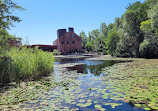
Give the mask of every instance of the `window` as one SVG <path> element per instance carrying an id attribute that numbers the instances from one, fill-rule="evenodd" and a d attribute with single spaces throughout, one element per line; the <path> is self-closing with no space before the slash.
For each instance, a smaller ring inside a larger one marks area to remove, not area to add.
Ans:
<path id="1" fill-rule="evenodd" d="M 76 35 L 72 34 L 72 38 L 73 37 Z"/>
<path id="2" fill-rule="evenodd" d="M 61 44 L 64 44 L 64 41 L 62 41 Z"/>
<path id="3" fill-rule="evenodd" d="M 69 41 L 67 41 L 67 44 L 69 44 Z"/>
<path id="4" fill-rule="evenodd" d="M 74 40 L 73 42 L 72 40 L 72 44 L 75 44 Z"/>

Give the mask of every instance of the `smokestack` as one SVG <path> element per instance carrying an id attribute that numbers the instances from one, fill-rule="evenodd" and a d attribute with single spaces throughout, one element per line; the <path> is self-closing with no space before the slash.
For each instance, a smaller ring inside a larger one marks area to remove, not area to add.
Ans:
<path id="1" fill-rule="evenodd" d="M 69 32 L 74 32 L 74 28 L 70 27 L 68 29 Z"/>
<path id="2" fill-rule="evenodd" d="M 57 37 L 59 38 L 65 34 L 66 33 L 66 29 L 58 29 L 57 32 Z"/>

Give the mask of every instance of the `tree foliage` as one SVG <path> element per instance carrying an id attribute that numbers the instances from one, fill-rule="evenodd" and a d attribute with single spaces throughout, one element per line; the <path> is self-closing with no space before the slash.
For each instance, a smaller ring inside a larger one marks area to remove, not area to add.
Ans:
<path id="1" fill-rule="evenodd" d="M 115 55 L 116 52 L 115 52 L 117 45 L 118 40 L 119 42 L 119 36 L 117 31 L 115 30 L 111 30 L 108 34 L 108 36 L 106 42 L 107 47 L 109 54 L 114 55 Z"/>
<path id="2" fill-rule="evenodd" d="M 5 28 L 3 29 L 9 28 L 10 25 L 13 25 L 13 22 L 20 22 L 21 21 L 19 17 L 12 15 L 12 12 L 16 10 L 25 10 L 23 8 L 10 0 L 4 0 L 0 1 L 0 28 Z"/>
<path id="3" fill-rule="evenodd" d="M 102 23 L 99 30 L 97 29 L 90 32 L 88 37 L 87 38 L 86 48 L 91 51 L 100 52 L 107 52 L 107 49 L 109 54 L 116 56 L 125 57 L 137 57 L 154 58 L 158 58 L 158 51 L 157 53 L 158 47 L 158 1 L 156 0 L 146 0 L 143 4 L 139 1 L 132 4 L 130 4 L 125 8 L 127 9 L 125 13 L 119 18 L 115 18 L 115 22 L 108 25 L 105 24 L 107 23 Z"/>
<path id="4" fill-rule="evenodd" d="M 82 39 L 82 46 L 84 49 L 87 42 L 87 37 L 84 31 L 83 30 L 80 34 L 80 36 Z"/>
<path id="5" fill-rule="evenodd" d="M 21 21 L 20 18 L 14 15 L 12 15 L 12 12 L 16 10 L 24 10 L 24 9 L 15 3 L 10 0 L 0 0 L 0 54 L 4 53 L 7 48 L 8 50 L 8 40 L 6 39 L 11 38 L 15 38 L 15 37 L 9 34 L 6 30 L 7 29 L 9 29 L 9 26 L 13 26 L 13 22 L 19 22 Z"/>

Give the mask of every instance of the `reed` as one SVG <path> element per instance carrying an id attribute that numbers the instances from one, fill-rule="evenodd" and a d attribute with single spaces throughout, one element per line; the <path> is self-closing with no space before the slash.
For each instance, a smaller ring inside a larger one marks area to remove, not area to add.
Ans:
<path id="1" fill-rule="evenodd" d="M 12 48 L 12 49 L 8 51 L 5 55 L 6 56 L 0 57 L 0 85 L 3 85 L 7 83 L 12 81 L 16 81 L 16 83 L 20 83 L 20 81 L 35 80 L 36 80 L 48 74 L 52 71 L 53 68 L 54 58 L 52 54 L 53 53 L 45 52 L 36 48 L 34 49 L 30 49 L 24 48 L 20 50 L 17 48 Z"/>

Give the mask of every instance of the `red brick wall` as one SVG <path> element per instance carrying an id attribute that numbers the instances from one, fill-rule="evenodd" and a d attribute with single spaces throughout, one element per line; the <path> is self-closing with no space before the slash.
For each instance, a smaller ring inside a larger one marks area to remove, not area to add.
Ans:
<path id="1" fill-rule="evenodd" d="M 65 54 L 66 53 L 72 51 L 82 51 L 82 42 L 81 37 L 80 37 L 76 34 L 73 32 L 67 32 L 63 35 L 65 36 L 62 36 L 55 41 L 54 44 L 58 44 L 58 49 L 60 52 Z M 74 40 L 74 45 L 73 43 Z M 63 41 L 63 45 L 62 43 Z M 68 41 L 68 45 L 67 43 Z"/>
<path id="2" fill-rule="evenodd" d="M 21 39 L 16 39 L 8 38 L 8 44 L 12 47 L 21 47 Z M 18 43 L 19 43 L 19 44 L 18 45 Z"/>
<path id="3" fill-rule="evenodd" d="M 8 41 L 9 45 L 13 47 L 16 46 L 16 41 L 14 39 L 10 39 L 9 37 Z"/>

